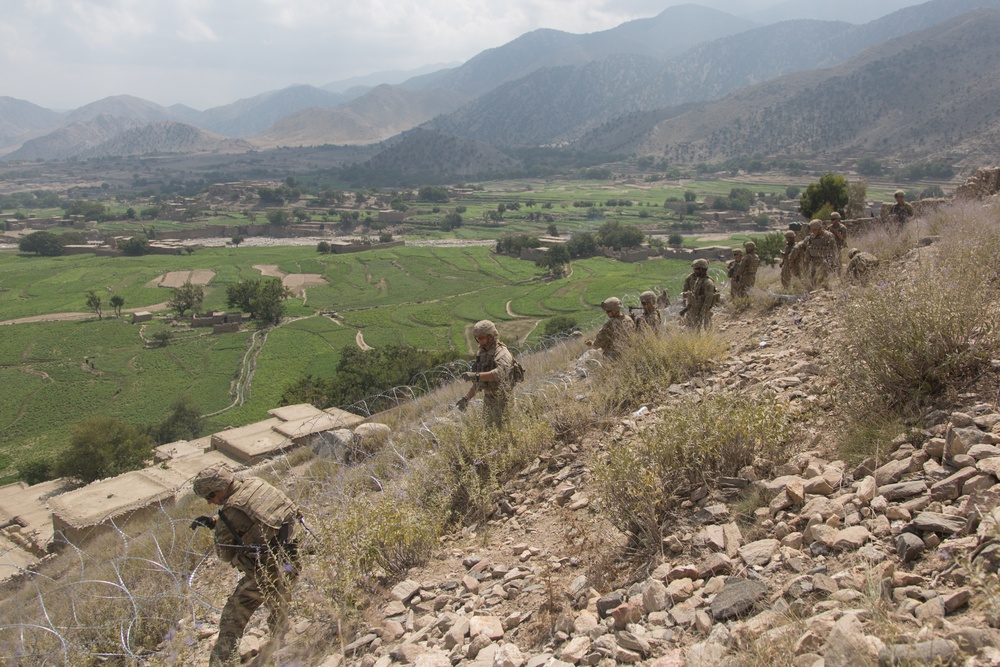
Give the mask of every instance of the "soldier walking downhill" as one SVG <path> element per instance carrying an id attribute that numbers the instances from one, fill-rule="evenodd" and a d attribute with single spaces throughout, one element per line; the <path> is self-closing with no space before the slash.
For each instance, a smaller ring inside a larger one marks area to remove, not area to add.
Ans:
<path id="1" fill-rule="evenodd" d="M 254 477 L 239 481 L 227 465 L 220 463 L 208 467 L 197 474 L 193 483 L 194 492 L 212 504 L 219 506 L 218 517 L 200 516 L 191 523 L 192 529 L 202 526 L 214 530 L 216 549 L 219 558 L 239 570 L 243 576 L 226 602 L 219 621 L 219 634 L 210 656 L 209 667 L 222 667 L 239 663 L 238 646 L 252 614 L 263 604 L 269 609 L 268 622 L 272 639 L 262 652 L 274 652 L 288 626 L 288 612 L 292 587 L 299 575 L 298 550 L 295 531 L 301 517 L 298 507 L 283 493 L 262 479 Z"/>
<path id="2" fill-rule="evenodd" d="M 661 331 L 661 320 L 660 313 L 657 307 L 657 297 L 654 292 L 649 290 L 644 292 L 640 295 L 640 303 L 642 307 L 642 313 L 635 316 L 633 318 L 637 332 L 646 332 L 657 333 Z"/>
<path id="3" fill-rule="evenodd" d="M 473 325 L 473 333 L 479 346 L 478 352 L 469 372 L 462 373 L 461 378 L 473 383 L 466 395 L 459 399 L 457 407 L 464 412 L 470 400 L 480 391 L 483 391 L 484 416 L 491 425 L 499 427 L 503 422 L 506 408 L 513 386 L 511 371 L 514 365 L 513 356 L 505 344 L 500 341 L 498 331 L 494 323 L 489 320 L 482 320 Z"/>
<path id="4" fill-rule="evenodd" d="M 789 230 L 784 233 L 786 244 L 781 252 L 780 269 L 781 267 L 780 278 L 783 288 L 788 289 L 791 285 L 791 281 L 793 277 L 798 277 L 799 273 L 797 264 L 800 252 L 796 248 L 796 235 L 794 231 Z"/>
<path id="5" fill-rule="evenodd" d="M 839 276 L 842 272 L 843 265 L 842 256 L 842 251 L 846 248 L 847 240 L 847 227 L 842 223 L 840 213 L 835 211 L 830 214 L 830 224 L 828 229 L 833 235 L 837 244 L 836 262 L 835 267 Z"/>
<path id="6" fill-rule="evenodd" d="M 686 304 L 682 312 L 685 316 L 686 327 L 696 330 L 709 329 L 711 325 L 712 309 L 720 300 L 714 282 L 708 275 L 708 262 L 705 258 L 692 261 L 692 273 L 687 276 L 684 282 L 682 295 Z"/>
<path id="7" fill-rule="evenodd" d="M 829 289 L 829 275 L 835 268 L 836 256 L 838 252 L 834 235 L 830 232 L 823 229 L 823 224 L 821 220 L 815 219 L 809 223 L 811 234 L 802 242 L 806 263 L 806 280 L 810 290 L 820 288 Z"/>
<path id="8" fill-rule="evenodd" d="M 747 240 L 743 245 L 745 252 L 743 260 L 740 263 L 738 270 L 740 285 L 743 296 L 747 295 L 750 289 L 754 287 L 756 280 L 756 275 L 759 268 L 760 260 L 759 256 L 756 251 L 756 242 Z"/>
<path id="9" fill-rule="evenodd" d="M 602 302 L 602 308 L 606 313 L 608 319 L 594 339 L 585 341 L 588 346 L 601 349 L 606 358 L 613 359 L 619 355 L 635 331 L 635 325 L 631 318 L 625 316 L 621 310 L 621 300 L 616 297 L 609 297 Z"/>
<path id="10" fill-rule="evenodd" d="M 732 299 L 736 299 L 746 295 L 741 283 L 741 277 L 740 268 L 744 258 L 743 250 L 739 248 L 732 249 L 733 259 L 727 262 L 727 276 L 730 280 L 730 295 Z"/>

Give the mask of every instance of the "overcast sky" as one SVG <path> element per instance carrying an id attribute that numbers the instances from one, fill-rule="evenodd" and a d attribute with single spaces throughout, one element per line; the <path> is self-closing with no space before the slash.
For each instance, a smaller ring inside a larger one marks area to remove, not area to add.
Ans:
<path id="1" fill-rule="evenodd" d="M 608 29 L 630 19 L 651 17 L 682 0 L 0 0 L 0 96 L 16 97 L 53 109 L 70 109 L 112 95 L 129 94 L 167 106 L 179 102 L 201 110 L 297 83 L 321 85 L 360 75 L 390 70 L 409 70 L 430 64 L 461 62 L 488 48 L 499 46 L 530 30 L 544 27 L 579 33 Z M 698 0 L 702 4 L 738 15 L 778 4 L 781 0 Z"/>

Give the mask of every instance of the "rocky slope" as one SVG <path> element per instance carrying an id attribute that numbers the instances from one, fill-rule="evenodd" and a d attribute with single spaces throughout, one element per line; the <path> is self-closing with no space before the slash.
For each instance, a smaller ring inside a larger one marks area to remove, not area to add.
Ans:
<path id="1" fill-rule="evenodd" d="M 326 623 L 300 618 L 281 653 L 284 662 L 365 667 L 470 665 L 496 667 L 639 664 L 660 667 L 775 664 L 815 667 L 874 665 L 1000 665 L 996 572 L 1000 559 L 1000 414 L 993 395 L 995 376 L 968 389 L 955 405 L 926 413 L 908 434 L 884 443 L 885 456 L 853 465 L 838 459 L 834 445 L 845 421 L 834 399 L 834 349 L 843 342 L 835 306 L 848 292 L 826 292 L 802 302 L 759 312 L 720 314 L 717 326 L 731 344 L 731 354 L 710 372 L 666 389 L 659 403 L 534 460 L 506 487 L 489 522 L 444 537 L 437 554 L 374 602 L 362 626 L 333 649 L 317 641 Z M 649 558 L 628 557 L 627 541 L 602 516 L 591 471 L 600 452 L 623 445 L 670 414 L 674 402 L 724 389 L 771 389 L 798 415 L 802 426 L 795 453 L 786 461 L 756 461 L 734 477 L 695 489 L 671 522 L 658 553 Z M 572 396 L 592 391 L 582 365 L 551 378 Z M 259 648 L 264 632 L 258 625 L 242 645 L 247 658 Z M 744 501 L 756 492 L 759 503 Z"/>

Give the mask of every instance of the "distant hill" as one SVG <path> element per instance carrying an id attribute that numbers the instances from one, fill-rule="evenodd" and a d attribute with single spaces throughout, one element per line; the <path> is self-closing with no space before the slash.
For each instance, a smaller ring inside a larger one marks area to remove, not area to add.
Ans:
<path id="1" fill-rule="evenodd" d="M 912 3 L 912 0 L 838 0 L 834 2 L 827 0 L 784 0 L 786 1 L 759 11 L 748 12 L 744 17 L 763 23 L 771 23 L 808 18 L 809 19 L 850 22 L 855 24 L 866 23 L 903 8 Z"/>
<path id="2" fill-rule="evenodd" d="M 995 161 L 1000 145 L 1000 54 L 994 43 L 1000 24 L 1000 10 L 986 9 L 971 12 L 939 26 L 880 44 L 833 68 L 789 75 L 746 89 L 678 115 L 650 124 L 657 114 L 637 114 L 611 122 L 590 133 L 573 146 L 581 150 L 661 155 L 678 162 L 709 162 L 749 154 L 779 155 L 824 153 L 844 155 L 878 154 L 905 157 L 943 157 L 957 162 L 963 159 Z"/>
<path id="3" fill-rule="evenodd" d="M 872 46 L 913 31 L 928 28 L 987 3 L 1000 8 L 1000 0 L 935 0 L 922 5 L 905 9 L 860 27 L 842 22 L 806 20 L 791 21 L 756 28 L 701 44 L 663 63 L 651 57 L 617 55 L 573 66 L 543 68 L 517 80 L 505 83 L 450 114 L 431 121 L 428 126 L 450 133 L 468 136 L 502 146 L 553 144 L 574 140 L 600 124 L 634 112 L 717 99 L 736 90 L 794 72 L 835 65 Z"/>
<path id="4" fill-rule="evenodd" d="M 697 44 L 741 32 L 757 26 L 754 22 L 697 5 L 681 5 L 669 8 L 654 18 L 631 21 L 609 30 L 581 35 L 546 29 L 531 31 L 504 45 L 481 52 L 460 67 L 408 80 L 403 86 L 420 89 L 441 88 L 453 90 L 472 96 L 483 94 L 507 82 L 521 78 L 543 68 L 582 64 L 616 54 L 632 54 L 660 58 L 670 58 Z"/>
<path id="5" fill-rule="evenodd" d="M 496 178 L 521 167 L 520 161 L 483 142 L 463 137 L 457 137 L 433 130 L 415 128 L 386 143 L 386 148 L 367 161 L 344 170 L 343 177 L 350 181 L 375 185 L 416 184 L 429 184 L 464 179 Z"/>
<path id="6" fill-rule="evenodd" d="M 106 116 L 148 122 L 179 119 L 174 112 L 167 108 L 144 99 L 128 95 L 119 95 L 105 98 L 78 108 L 68 113 L 63 120 L 64 124 L 68 125 L 82 121 L 90 121 L 102 116 Z"/>
<path id="7" fill-rule="evenodd" d="M 27 101 L 5 96 L 0 96 L 0 152 L 6 147 L 15 147 L 33 136 L 57 126 L 63 115 Z"/>
<path id="8" fill-rule="evenodd" d="M 102 114 L 90 119 L 76 121 L 43 136 L 27 141 L 17 150 L 5 156 L 10 159 L 35 160 L 65 159 L 76 156 L 113 138 L 123 132 L 145 124 L 141 120 Z"/>
<path id="9" fill-rule="evenodd" d="M 369 89 L 382 84 L 396 85 L 415 77 L 433 73 L 440 70 L 458 67 L 462 63 L 440 63 L 427 65 L 412 70 L 392 70 L 373 73 L 366 75 L 353 77 L 333 82 L 320 86 L 321 89 L 331 92 L 341 93 L 357 88 Z"/>
<path id="10" fill-rule="evenodd" d="M 334 144 L 338 145 L 376 143 L 414 127 L 440 114 L 454 110 L 466 99 L 456 92 L 435 90 L 428 91 L 414 90 L 388 85 L 380 85 L 356 99 L 333 109 L 310 108 L 285 117 L 253 138 L 254 142 L 263 147 Z"/>
<path id="11" fill-rule="evenodd" d="M 168 153 L 239 152 L 255 149 L 254 145 L 244 140 L 223 137 L 189 125 L 167 121 L 162 121 L 143 125 L 126 130 L 98 145 L 87 149 L 79 153 L 79 157 L 87 158 L 117 156 L 129 156 Z"/>
<path id="12" fill-rule="evenodd" d="M 333 108 L 356 97 L 356 95 L 331 92 L 309 85 L 295 85 L 276 91 L 272 91 L 226 105 L 209 109 L 194 116 L 188 116 L 185 121 L 224 136 L 237 137 L 248 137 L 264 130 L 283 118 L 307 108 Z"/>

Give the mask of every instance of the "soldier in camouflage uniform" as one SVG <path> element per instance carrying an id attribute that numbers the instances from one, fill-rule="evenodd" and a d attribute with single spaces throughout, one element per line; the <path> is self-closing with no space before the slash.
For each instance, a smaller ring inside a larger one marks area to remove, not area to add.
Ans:
<path id="1" fill-rule="evenodd" d="M 744 259 L 743 249 L 737 248 L 732 249 L 733 259 L 727 262 L 727 276 L 730 280 L 730 291 L 732 299 L 736 299 L 746 295 L 742 287 L 740 276 L 740 266 Z"/>
<path id="2" fill-rule="evenodd" d="M 802 242 L 806 264 L 806 281 L 810 290 L 820 288 L 829 289 L 829 274 L 835 270 L 837 251 L 836 240 L 833 234 L 823 229 L 823 223 L 819 220 L 811 220 L 810 225 L 811 234 Z"/>
<path id="3" fill-rule="evenodd" d="M 657 308 L 657 295 L 652 291 L 645 291 L 640 296 L 640 303 L 642 307 L 642 313 L 634 317 L 635 328 L 637 332 L 643 331 L 657 333 L 661 331 L 661 319 L 659 310 Z"/>
<path id="4" fill-rule="evenodd" d="M 890 210 L 890 219 L 900 226 L 904 225 L 908 220 L 914 216 L 914 210 L 911 204 L 905 201 L 905 192 L 902 190 L 897 190 L 894 194 L 895 203 Z"/>
<path id="5" fill-rule="evenodd" d="M 836 269 L 839 276 L 842 272 L 842 251 L 846 248 L 847 232 L 846 226 L 842 223 L 840 213 L 835 211 L 830 214 L 830 223 L 828 230 L 833 234 L 836 241 L 837 248 L 836 261 Z"/>
<path id="6" fill-rule="evenodd" d="M 744 257 L 740 264 L 738 272 L 742 294 L 746 296 L 751 288 L 755 286 L 756 275 L 759 268 L 760 260 L 759 256 L 756 252 L 756 244 L 752 241 L 747 241 L 743 244 L 745 252 Z"/>
<path id="7" fill-rule="evenodd" d="M 220 463 L 204 469 L 196 475 L 193 485 L 194 492 L 212 504 L 220 506 L 218 517 L 200 516 L 191 524 L 192 529 L 202 526 L 214 530 L 216 549 L 219 558 L 239 570 L 243 576 L 226 602 L 219 621 L 219 634 L 210 656 L 209 667 L 219 667 L 239 663 L 238 647 L 246 626 L 254 612 L 263 604 L 269 609 L 268 622 L 272 637 L 269 648 L 273 651 L 287 629 L 291 589 L 298 577 L 298 547 L 295 534 L 301 515 L 296 505 L 283 493 L 262 479 L 254 477 L 239 481 L 227 465 Z"/>
<path id="8" fill-rule="evenodd" d="M 708 275 L 708 261 L 704 259 L 697 259 L 692 262 L 692 273 L 688 275 L 684 281 L 682 295 L 686 302 L 685 308 L 682 312 L 685 316 L 685 323 L 687 327 L 696 330 L 709 329 L 711 325 L 712 309 L 719 301 L 719 296 L 714 282 Z"/>
<path id="9" fill-rule="evenodd" d="M 784 233 L 786 244 L 781 252 L 780 266 L 781 270 L 780 277 L 783 288 L 787 289 L 790 287 L 792 278 L 798 276 L 798 269 L 797 262 L 799 253 L 794 253 L 796 246 L 796 235 L 794 231 L 789 230 Z"/>
<path id="10" fill-rule="evenodd" d="M 616 297 L 609 297 L 602 302 L 602 308 L 606 312 L 608 319 L 602 328 L 594 339 L 585 341 L 588 346 L 601 349 L 606 358 L 613 359 L 620 354 L 622 349 L 628 342 L 635 330 L 635 325 L 631 318 L 625 316 L 621 310 L 621 301 Z"/>
<path id="11" fill-rule="evenodd" d="M 878 267 L 879 261 L 877 257 L 870 253 L 863 252 L 856 248 L 852 248 L 848 253 L 849 261 L 846 272 L 846 276 L 849 281 L 855 284 L 864 285 L 872 272 Z"/>
<path id="12" fill-rule="evenodd" d="M 479 391 L 483 391 L 484 416 L 491 425 L 499 427 L 503 422 L 505 410 L 513 387 L 511 380 L 511 370 L 514 364 L 513 356 L 505 344 L 499 341 L 497 328 L 491 320 L 482 320 L 473 325 L 473 333 L 479 345 L 479 349 L 470 371 L 462 374 L 462 379 L 473 383 L 466 395 L 458 401 L 457 407 L 464 411 L 470 401 Z"/>

